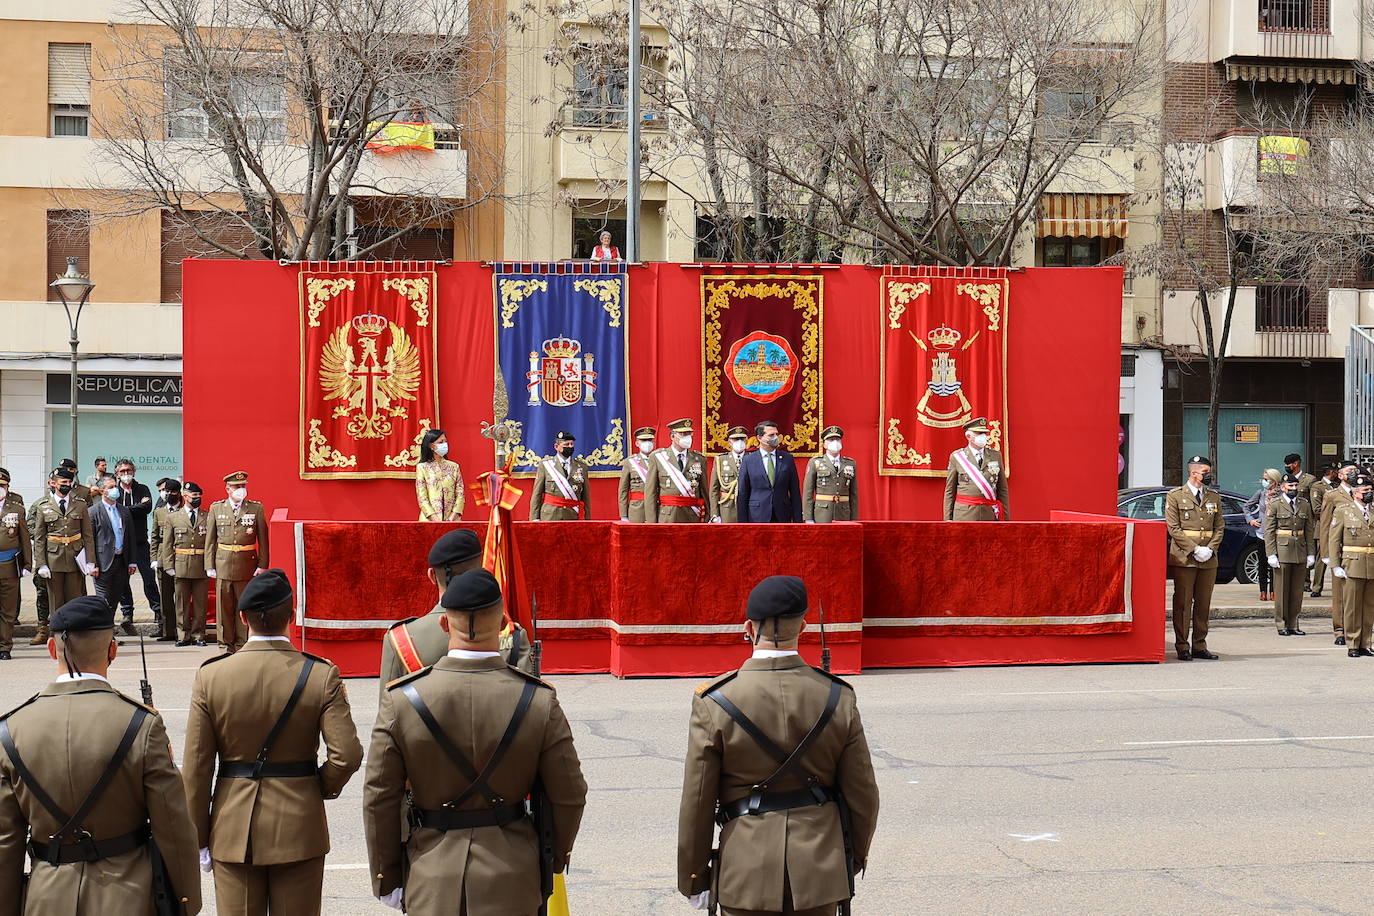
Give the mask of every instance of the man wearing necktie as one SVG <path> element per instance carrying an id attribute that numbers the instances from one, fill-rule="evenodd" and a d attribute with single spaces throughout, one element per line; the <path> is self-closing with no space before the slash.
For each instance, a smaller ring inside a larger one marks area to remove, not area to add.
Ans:
<path id="1" fill-rule="evenodd" d="M 555 453 L 538 461 L 531 497 L 530 521 L 555 521 L 585 519 L 590 518 L 590 470 L 586 462 L 576 455 L 575 436 L 569 431 L 559 431 L 554 439 Z"/>
<path id="2" fill-rule="evenodd" d="M 808 464 L 803 490 L 803 517 L 807 523 L 828 523 L 834 521 L 854 521 L 858 519 L 857 466 L 854 460 L 841 455 L 843 428 L 831 425 L 822 432 L 826 454 L 813 458 Z"/>
<path id="3" fill-rule="evenodd" d="M 968 445 L 950 454 L 943 504 L 943 519 L 957 521 L 986 521 L 1009 520 L 1009 501 L 1008 484 L 1003 454 L 990 445 L 991 428 L 986 418 L 978 416 L 962 425 Z"/>
<path id="4" fill-rule="evenodd" d="M 75 472 L 67 468 L 60 467 L 53 472 L 57 482 L 57 492 L 37 509 L 33 531 L 33 551 L 37 574 L 48 581 L 49 605 L 54 611 L 70 600 L 87 594 L 85 577 L 95 566 L 88 561 L 96 555 L 87 503 L 73 493 Z"/>
<path id="5" fill-rule="evenodd" d="M 778 425 L 772 421 L 763 421 L 756 426 L 755 432 L 759 440 L 759 449 L 745 455 L 741 463 L 738 492 L 738 522 L 743 523 L 800 523 L 802 519 L 800 483 L 793 455 L 782 448 Z"/>
<path id="6" fill-rule="evenodd" d="M 88 510 L 95 547 L 95 583 L 97 594 L 109 603 L 113 614 L 130 577 L 137 570 L 133 540 L 136 534 L 128 508 L 120 504 L 120 488 L 114 476 L 107 474 L 99 480 L 92 496 L 99 495 L 99 502 Z M 132 621 L 126 620 L 126 630 L 132 630 Z"/>
<path id="7" fill-rule="evenodd" d="M 1302 484 L 1298 476 L 1290 472 L 1282 477 L 1280 497 L 1269 500 L 1263 527 L 1263 532 L 1268 564 L 1275 570 L 1275 587 L 1276 591 L 1275 620 L 1278 636 L 1305 635 L 1298 626 L 1308 570 L 1316 563 L 1315 539 L 1316 525 L 1311 504 L 1302 494 Z"/>
<path id="8" fill-rule="evenodd" d="M 1213 660 L 1219 657 L 1206 648 L 1211 601 L 1218 565 L 1216 554 L 1224 535 L 1225 519 L 1219 493 L 1211 487 L 1212 460 L 1202 456 L 1192 456 L 1188 463 L 1188 478 L 1184 485 L 1169 492 L 1165 500 L 1165 518 L 1169 540 L 1168 568 L 1174 584 L 1172 610 L 1178 660 L 1203 659 Z"/>
<path id="9" fill-rule="evenodd" d="M 203 489 L 196 483 L 188 480 L 183 487 L 185 498 L 183 508 L 168 515 L 168 539 L 175 580 L 174 595 L 177 619 L 180 625 L 180 636 L 176 646 L 205 646 L 205 635 L 209 581 L 205 565 L 208 519 L 203 504 Z"/>
<path id="10" fill-rule="evenodd" d="M 1335 510 L 1329 533 L 1329 544 L 1333 578 L 1344 583 L 1343 594 L 1344 629 L 1349 657 L 1374 657 L 1371 647 L 1371 632 L 1374 628 L 1374 516 L 1370 507 L 1374 500 L 1374 480 L 1361 473 L 1350 479 L 1351 498 Z"/>
<path id="11" fill-rule="evenodd" d="M 684 418 L 669 422 L 670 446 L 656 451 L 649 456 L 648 476 L 645 485 L 645 521 L 651 523 L 693 523 L 706 521 L 707 490 L 707 467 L 705 455 L 693 448 L 693 424 L 690 419 Z"/>

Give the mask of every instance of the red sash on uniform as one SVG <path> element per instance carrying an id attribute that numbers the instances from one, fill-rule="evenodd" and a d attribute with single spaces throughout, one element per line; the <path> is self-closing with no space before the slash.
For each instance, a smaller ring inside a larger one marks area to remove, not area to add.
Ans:
<path id="1" fill-rule="evenodd" d="M 993 507 L 996 518 L 1000 519 L 1002 514 L 1001 505 L 999 500 L 980 497 L 975 497 L 962 494 L 957 494 L 955 498 L 955 502 L 962 505 L 975 506 L 984 506 Z"/>
<path id="2" fill-rule="evenodd" d="M 695 510 L 699 521 L 704 521 L 705 514 L 704 509 L 706 503 L 704 499 L 673 494 L 660 494 L 659 499 L 660 505 L 681 508 L 691 508 Z"/>
<path id="3" fill-rule="evenodd" d="M 644 490 L 629 490 L 629 501 L 634 502 L 642 502 L 644 499 Z"/>
<path id="4" fill-rule="evenodd" d="M 544 497 L 544 502 L 557 507 L 577 510 L 580 518 L 583 514 L 583 502 L 579 500 L 570 499 L 560 496 L 546 494 Z"/>
<path id="5" fill-rule="evenodd" d="M 424 666 L 406 625 L 402 624 L 391 628 L 388 632 L 388 636 L 399 659 L 408 674 L 419 670 Z"/>

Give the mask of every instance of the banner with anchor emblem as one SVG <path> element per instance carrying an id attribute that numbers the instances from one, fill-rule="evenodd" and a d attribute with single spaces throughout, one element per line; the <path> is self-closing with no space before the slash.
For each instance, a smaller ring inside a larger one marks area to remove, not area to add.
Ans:
<path id="1" fill-rule="evenodd" d="M 971 419 L 985 417 L 990 428 L 989 446 L 1002 451 L 1006 474 L 1010 469 L 1006 407 L 1006 331 L 1008 316 L 1008 283 L 1004 269 L 941 270 L 917 268 L 901 275 L 884 276 L 880 289 L 881 323 L 881 383 L 879 437 L 879 472 L 885 475 L 946 477 L 949 454 L 967 444 L 962 426 Z"/>
<path id="2" fill-rule="evenodd" d="M 555 434 L 564 429 L 576 437 L 577 453 L 586 461 L 593 476 L 618 476 L 625 457 L 626 436 L 629 429 L 627 367 L 627 279 L 624 273 L 572 274 L 542 273 L 497 273 L 494 278 L 497 361 L 509 397 L 508 442 L 515 474 L 534 474 L 542 457 L 552 452 Z"/>
<path id="3" fill-rule="evenodd" d="M 302 367 L 300 476 L 304 479 L 338 479 L 413 478 L 423 432 L 438 425 L 437 375 L 435 370 L 437 274 L 414 263 L 377 262 L 322 270 L 304 270 L 300 275 Z"/>

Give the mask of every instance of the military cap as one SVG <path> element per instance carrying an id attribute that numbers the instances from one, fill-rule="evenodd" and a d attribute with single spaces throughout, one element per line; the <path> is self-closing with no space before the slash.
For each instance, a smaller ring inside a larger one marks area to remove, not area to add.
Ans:
<path id="1" fill-rule="evenodd" d="M 447 586 L 440 603 L 444 609 L 465 612 L 480 611 L 500 604 L 502 597 L 500 586 L 495 577 L 487 570 L 480 568 L 469 570 L 452 579 Z"/>
<path id="2" fill-rule="evenodd" d="M 1347 457 L 1342 459 L 1339 463 L 1338 469 L 1343 469 L 1347 467 L 1358 467 L 1358 463 L 1355 459 Z"/>
<path id="3" fill-rule="evenodd" d="M 114 629 L 114 609 L 105 599 L 98 596 L 81 596 L 68 601 L 52 613 L 49 623 L 52 632 L 76 632 Z"/>
<path id="4" fill-rule="evenodd" d="M 1302 460 L 1302 456 L 1297 453 L 1290 453 L 1285 456 L 1284 461 L 1285 464 L 1299 462 Z"/>
<path id="5" fill-rule="evenodd" d="M 983 433 L 989 432 L 988 421 L 983 417 L 979 417 L 966 422 L 963 426 L 964 431 L 968 432 Z"/>
<path id="6" fill-rule="evenodd" d="M 1355 488 L 1370 486 L 1374 486 L 1374 479 L 1364 474 L 1359 474 L 1354 479 L 1351 485 L 1352 489 Z"/>
<path id="7" fill-rule="evenodd" d="M 203 493 L 203 491 L 199 484 L 192 481 L 187 481 L 183 486 L 183 488 L 186 492 Z"/>
<path id="8" fill-rule="evenodd" d="M 59 461 L 59 467 L 68 468 L 74 471 L 76 470 L 77 466 L 74 460 L 70 458 L 64 458 Z"/>
<path id="9" fill-rule="evenodd" d="M 1285 473 L 1282 477 L 1282 483 L 1292 483 L 1296 484 L 1301 482 L 1298 476 L 1291 473 Z"/>
<path id="10" fill-rule="evenodd" d="M 633 435 L 636 440 L 653 440 L 656 436 L 656 430 L 652 427 L 641 427 L 634 430 Z"/>
<path id="11" fill-rule="evenodd" d="M 223 478 L 224 483 L 229 484 L 245 484 L 248 480 L 248 475 L 246 471 L 239 470 L 230 473 Z"/>
<path id="12" fill-rule="evenodd" d="M 667 424 L 667 428 L 672 432 L 676 433 L 689 432 L 693 432 L 693 421 L 689 418 L 683 418 L 671 421 Z"/>
<path id="13" fill-rule="evenodd" d="M 1323 472 L 1331 470 L 1338 470 L 1338 465 L 1333 462 L 1327 462 L 1322 465 Z"/>
<path id="14" fill-rule="evenodd" d="M 765 578 L 753 588 L 748 598 L 746 611 L 747 619 L 759 621 L 775 617 L 792 618 L 804 616 L 807 609 L 807 592 L 802 579 L 794 576 L 778 575 Z"/>
<path id="15" fill-rule="evenodd" d="M 1198 455 L 1194 455 L 1189 458 L 1187 462 L 1188 465 L 1195 465 L 1202 464 L 1210 467 L 1214 463 L 1207 457 Z"/>
<path id="16" fill-rule="evenodd" d="M 561 430 L 556 433 L 555 441 L 560 441 L 575 442 L 576 438 L 574 434 L 568 431 Z"/>
<path id="17" fill-rule="evenodd" d="M 246 612 L 260 612 L 269 610 L 291 600 L 293 591 L 283 570 L 274 567 L 265 571 L 252 578 L 244 588 L 238 602 L 238 610 Z"/>
<path id="18" fill-rule="evenodd" d="M 54 476 L 61 480 L 74 480 L 75 476 L 75 473 L 72 469 L 64 467 L 59 467 L 54 471 Z"/>
<path id="19" fill-rule="evenodd" d="M 0 467 L 0 484 L 7 484 L 11 482 L 11 477 L 7 469 Z"/>
<path id="20" fill-rule="evenodd" d="M 165 483 L 164 486 L 167 491 L 180 493 L 183 488 L 182 483 L 173 478 L 168 478 Z"/>
<path id="21" fill-rule="evenodd" d="M 740 438 L 747 439 L 750 434 L 749 430 L 745 427 L 741 426 L 734 426 L 729 429 L 727 435 L 727 439 L 735 439 Z"/>
<path id="22" fill-rule="evenodd" d="M 445 533 L 434 542 L 428 554 L 428 565 L 433 568 L 439 568 L 472 559 L 482 553 L 482 545 L 475 532 L 469 529 L 457 529 Z"/>
<path id="23" fill-rule="evenodd" d="M 842 439 L 844 436 L 844 430 L 839 426 L 833 425 L 825 428 L 822 432 L 821 437 L 823 441 L 831 438 Z"/>

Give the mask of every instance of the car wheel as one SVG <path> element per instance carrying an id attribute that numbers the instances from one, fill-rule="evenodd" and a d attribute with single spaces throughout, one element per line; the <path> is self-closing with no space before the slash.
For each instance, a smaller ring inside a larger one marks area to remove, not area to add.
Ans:
<path id="1" fill-rule="evenodd" d="M 1259 572 L 1259 565 L 1263 560 L 1261 546 L 1257 543 L 1252 545 L 1243 552 L 1236 563 L 1236 581 L 1241 584 L 1254 584 L 1258 582 Z"/>

